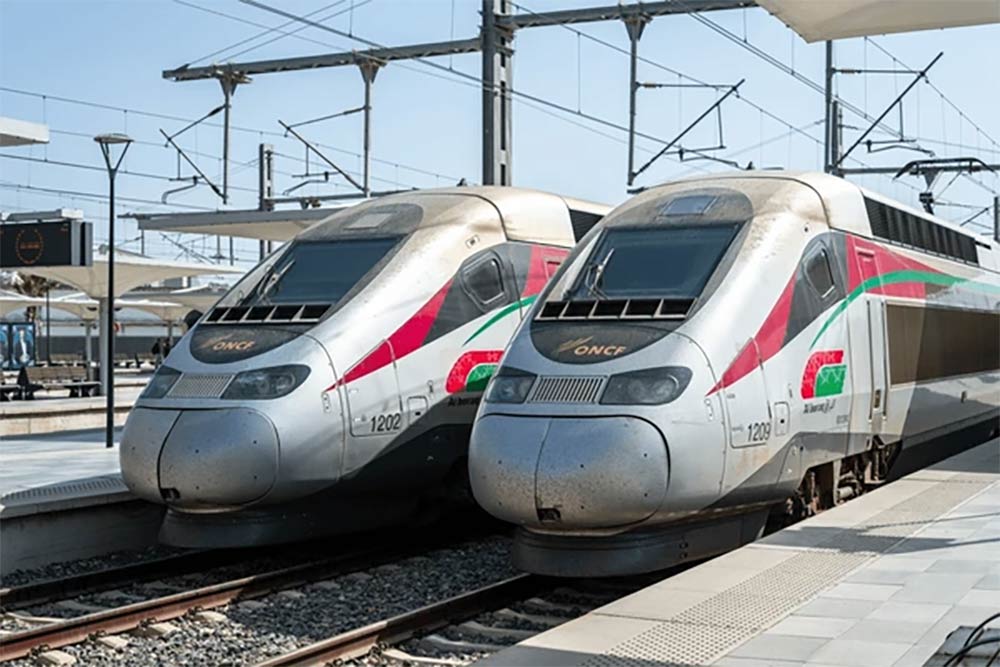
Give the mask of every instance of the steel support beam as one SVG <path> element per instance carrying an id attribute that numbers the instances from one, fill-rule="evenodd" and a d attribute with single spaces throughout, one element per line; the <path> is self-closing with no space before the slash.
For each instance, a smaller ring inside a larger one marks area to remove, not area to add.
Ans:
<path id="1" fill-rule="evenodd" d="M 527 28 L 626 19 L 642 16 L 653 17 L 675 14 L 682 14 L 753 7 L 758 6 L 754 0 L 667 0 L 658 2 L 644 2 L 624 5 L 620 4 L 601 7 L 545 12 L 531 12 L 506 16 L 497 18 L 497 26 L 511 30 Z"/>
<path id="2" fill-rule="evenodd" d="M 837 171 L 844 175 L 881 175 L 885 174 L 896 175 L 900 172 L 900 167 L 864 167 L 862 168 L 841 168 Z M 948 166 L 934 167 L 934 169 L 942 173 L 967 172 L 972 173 L 980 171 L 1000 171 L 1000 164 L 985 164 L 971 167 L 958 165 L 954 166 Z"/>
<path id="3" fill-rule="evenodd" d="M 381 48 L 310 56 L 230 63 L 200 67 L 190 67 L 186 66 L 162 72 L 162 78 L 177 81 L 187 81 L 203 79 L 219 78 L 231 73 L 238 73 L 244 76 L 340 66 L 356 65 L 372 60 L 383 64 L 395 60 L 403 60 L 472 53 L 480 51 L 480 38 L 475 38 L 397 47 Z"/>
<path id="4" fill-rule="evenodd" d="M 482 181 L 484 185 L 510 185 L 512 181 L 512 110 L 511 93 L 513 80 L 512 57 L 512 31 L 499 27 L 499 21 L 509 13 L 511 0 L 483 0 L 481 37 L 482 45 Z"/>

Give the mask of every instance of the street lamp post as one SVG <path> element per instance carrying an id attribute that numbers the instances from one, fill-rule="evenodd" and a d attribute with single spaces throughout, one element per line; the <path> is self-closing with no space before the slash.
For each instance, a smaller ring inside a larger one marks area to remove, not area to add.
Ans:
<path id="1" fill-rule="evenodd" d="M 94 140 L 99 144 L 106 164 L 109 180 L 109 228 L 108 251 L 108 287 L 106 321 L 107 337 L 106 359 L 101 370 L 104 377 L 106 400 L 106 448 L 114 447 L 114 368 L 115 326 L 114 303 L 115 298 L 114 281 L 114 266 L 115 240 L 114 236 L 115 202 L 115 177 L 129 146 L 133 140 L 125 134 L 114 133 L 95 136 Z M 112 152 L 115 145 L 121 145 L 121 153 L 112 166 Z"/>

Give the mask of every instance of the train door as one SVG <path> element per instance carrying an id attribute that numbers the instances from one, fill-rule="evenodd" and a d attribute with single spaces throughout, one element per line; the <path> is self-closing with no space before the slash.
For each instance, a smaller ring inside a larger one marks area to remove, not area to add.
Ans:
<path id="1" fill-rule="evenodd" d="M 852 340 L 855 359 L 860 363 L 855 363 L 855 401 L 852 407 L 852 421 L 857 432 L 869 432 L 873 435 L 879 434 L 887 411 L 888 389 L 884 298 L 871 291 L 881 285 L 878 262 L 874 252 L 858 248 L 856 256 L 862 283 L 869 283 L 864 292 L 862 307 L 855 309 Z M 867 392 L 857 390 L 865 386 L 869 388 Z"/>
<path id="2" fill-rule="evenodd" d="M 398 382 L 395 353 L 389 340 L 383 340 L 371 355 L 365 355 L 366 363 L 383 364 L 379 368 L 348 384 L 346 394 L 350 418 L 350 431 L 353 436 L 383 436 L 396 434 L 405 427 Z"/>
<path id="3" fill-rule="evenodd" d="M 735 448 L 765 445 L 772 436 L 772 418 L 762 362 L 756 341 L 752 339 L 747 344 L 751 349 L 755 363 L 755 369 L 729 386 L 724 386 L 725 403 L 729 422 L 730 444 Z"/>

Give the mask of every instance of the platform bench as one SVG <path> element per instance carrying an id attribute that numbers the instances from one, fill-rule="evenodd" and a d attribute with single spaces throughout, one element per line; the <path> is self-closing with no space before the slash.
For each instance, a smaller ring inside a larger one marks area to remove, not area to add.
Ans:
<path id="1" fill-rule="evenodd" d="M 87 369 L 80 367 L 61 367 L 50 366 L 46 367 L 27 367 L 19 377 L 18 382 L 21 388 L 21 398 L 27 400 L 34 399 L 34 392 L 43 389 L 68 389 L 71 398 L 75 397 L 94 396 L 100 387 L 100 381 L 87 380 Z"/>

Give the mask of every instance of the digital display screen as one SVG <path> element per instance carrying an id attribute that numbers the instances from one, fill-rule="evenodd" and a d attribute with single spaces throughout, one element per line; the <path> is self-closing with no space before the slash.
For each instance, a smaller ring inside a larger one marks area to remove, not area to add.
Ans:
<path id="1" fill-rule="evenodd" d="M 27 223 L 13 223 L 0 225 L 0 268 L 24 268 L 54 266 L 90 266 L 92 262 L 92 224 L 74 219 L 70 221 Z"/>

